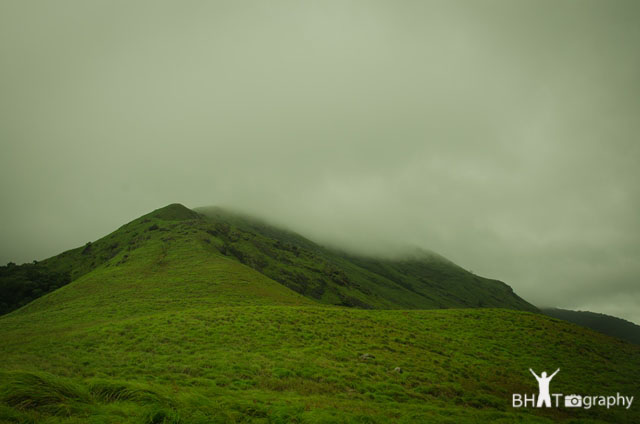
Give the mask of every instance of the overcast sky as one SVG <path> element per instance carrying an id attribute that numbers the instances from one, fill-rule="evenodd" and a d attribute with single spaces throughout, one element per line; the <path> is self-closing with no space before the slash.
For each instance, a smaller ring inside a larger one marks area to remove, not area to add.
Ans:
<path id="1" fill-rule="evenodd" d="M 390 254 L 406 244 L 434 250 L 480 275 L 501 279 L 531 303 L 609 313 L 640 323 L 640 24 L 640 1 L 589 1 L 277 1 L 4 1 L 0 10 L 0 263 L 39 260 L 98 238 L 142 214 L 176 201 L 191 207 L 217 204 L 235 207 L 289 227 L 317 241 L 369 253 Z"/>

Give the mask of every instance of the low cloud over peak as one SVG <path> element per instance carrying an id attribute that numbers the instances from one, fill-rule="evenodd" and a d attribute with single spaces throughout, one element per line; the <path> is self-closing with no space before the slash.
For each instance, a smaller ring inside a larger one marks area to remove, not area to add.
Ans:
<path id="1" fill-rule="evenodd" d="M 147 3 L 99 5 L 70 1 L 39 4 L 39 11 L 21 1 L 0 4 L 1 124 L 0 188 L 3 198 L 0 226 L 0 262 L 40 259 L 100 237 L 127 221 L 168 203 L 179 202 L 188 206 L 226 205 L 287 227 L 319 242 L 365 253 L 390 254 L 410 245 L 432 250 L 479 274 L 507 281 L 524 298 L 536 304 L 594 310 L 640 322 L 640 265 L 639 174 L 637 164 L 640 103 L 639 11 L 637 2 L 517 3 L 327 2 L 315 5 L 285 2 Z"/>

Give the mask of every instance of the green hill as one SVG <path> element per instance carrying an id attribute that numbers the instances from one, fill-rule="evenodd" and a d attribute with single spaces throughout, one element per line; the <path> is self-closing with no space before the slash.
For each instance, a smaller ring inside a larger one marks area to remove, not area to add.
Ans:
<path id="1" fill-rule="evenodd" d="M 97 241 L 34 264 L 0 266 L 0 294 L 4 302 L 0 306 L 0 313 L 10 311 L 25 304 L 38 297 L 103 266 L 113 270 L 130 260 L 130 252 L 136 252 L 141 246 L 167 249 L 180 240 L 197 246 L 217 260 L 221 256 L 246 265 L 302 295 L 321 303 L 370 309 L 424 309 L 460 307 L 497 307 L 533 311 L 537 309 L 516 295 L 509 286 L 501 282 L 477 276 L 433 253 L 420 251 L 407 258 L 398 260 L 358 257 L 322 247 L 296 234 L 270 226 L 258 220 L 216 208 L 199 208 L 200 214 L 181 205 L 173 204 L 139 218 Z M 202 269 L 203 276 L 209 271 Z"/>
<path id="2" fill-rule="evenodd" d="M 270 278 L 267 272 L 283 268 L 261 263 L 258 253 L 272 259 L 251 241 L 285 245 L 274 253 L 279 263 L 288 260 L 301 270 L 308 263 L 335 267 L 351 280 L 356 274 L 392 277 L 401 265 L 413 279 L 418 277 L 427 259 L 401 262 L 392 266 L 386 261 L 351 258 L 309 245 L 294 235 L 283 242 L 271 227 L 259 233 L 236 222 L 206 219 L 179 205 L 172 205 L 137 219 L 100 240 L 37 264 L 48 272 L 69 273 L 73 281 L 0 318 L 0 423 L 202 423 L 253 422 L 269 423 L 504 422 L 638 422 L 640 418 L 636 404 L 630 409 L 512 409 L 511 393 L 535 393 L 537 386 L 527 369 L 562 369 L 551 385 L 554 391 L 567 393 L 636 395 L 640 373 L 640 348 L 581 327 L 534 313 L 511 309 L 369 310 L 331 305 L 326 294 L 315 301 Z M 367 294 L 352 284 L 341 285 L 333 280 L 334 269 L 324 277 L 339 300 L 340 293 Z M 337 256 L 353 268 L 337 268 Z M 372 292 L 367 300 L 382 299 Z"/>
<path id="3" fill-rule="evenodd" d="M 577 324 L 590 329 L 640 345 L 640 326 L 623 319 L 603 314 L 585 311 L 577 311 L 554 308 L 545 308 L 541 310 L 545 315 Z"/>

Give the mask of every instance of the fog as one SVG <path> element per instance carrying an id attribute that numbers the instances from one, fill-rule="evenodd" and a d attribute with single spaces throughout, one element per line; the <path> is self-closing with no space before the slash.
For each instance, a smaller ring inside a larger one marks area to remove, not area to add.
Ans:
<path id="1" fill-rule="evenodd" d="M 608 313 L 640 323 L 640 174 L 638 163 L 640 156 L 640 3 L 633 1 L 474 1 L 182 2 L 140 1 L 88 2 L 84 1 L 2 1 L 0 10 L 0 263 L 39 260 L 98 238 L 142 214 L 176 201 L 191 207 L 219 205 L 238 209 L 287 227 L 321 243 L 368 254 L 391 255 L 409 245 L 430 249 L 481 275 L 501 279 L 532 304 Z"/>

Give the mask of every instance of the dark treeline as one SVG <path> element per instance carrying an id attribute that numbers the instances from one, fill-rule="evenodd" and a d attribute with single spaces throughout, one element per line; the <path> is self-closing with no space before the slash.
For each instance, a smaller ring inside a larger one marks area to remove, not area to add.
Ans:
<path id="1" fill-rule="evenodd" d="M 30 264 L 17 265 L 11 262 L 4 266 L 0 266 L 0 314 L 5 314 L 14 310 L 49 292 L 54 290 L 70 282 L 71 278 L 68 272 L 56 272 L 48 270 L 46 267 L 35 262 Z"/>

